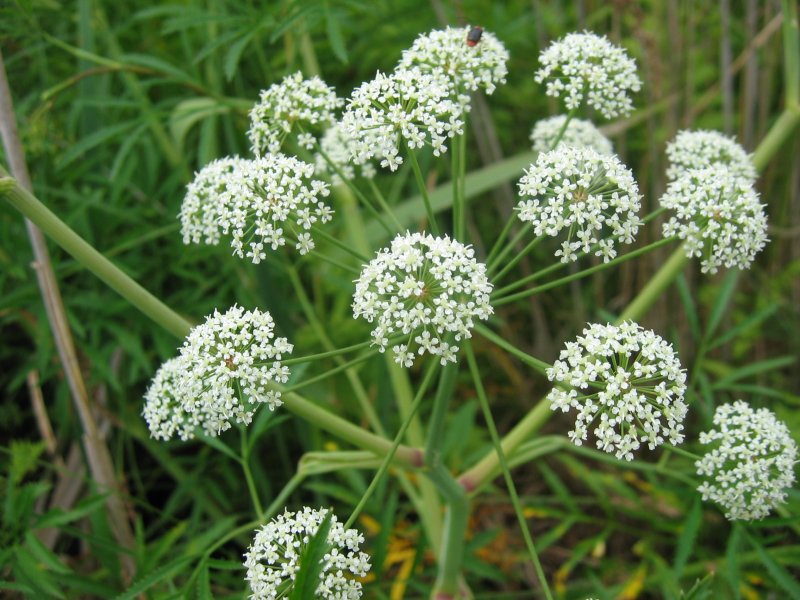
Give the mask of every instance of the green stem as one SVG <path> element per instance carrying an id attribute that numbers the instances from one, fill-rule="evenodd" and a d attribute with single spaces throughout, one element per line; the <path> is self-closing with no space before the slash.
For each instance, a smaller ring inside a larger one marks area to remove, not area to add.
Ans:
<path id="1" fill-rule="evenodd" d="M 382 193 L 371 178 L 366 178 L 371 191 L 374 196 L 386 215 L 392 220 L 397 232 L 401 232 L 405 229 L 399 221 Z"/>
<path id="2" fill-rule="evenodd" d="M 362 263 L 367 263 L 370 259 L 340 240 L 317 227 L 312 227 L 313 232 L 318 235 L 335 246 L 356 258 Z"/>
<path id="3" fill-rule="evenodd" d="M 390 237 L 395 234 L 383 219 L 378 211 L 366 197 L 329 157 L 322 149 L 319 143 L 315 143 L 315 148 L 329 166 L 339 177 L 341 181 L 355 196 L 370 213 L 386 232 Z"/>
<path id="4" fill-rule="evenodd" d="M 281 361 L 283 365 L 289 365 L 310 362 L 317 360 L 339 356 L 351 352 L 367 348 L 373 344 L 373 340 L 368 340 L 363 342 L 349 346 L 324 352 L 300 357 L 288 359 Z"/>
<path id="5" fill-rule="evenodd" d="M 504 349 L 521 360 L 524 363 L 533 368 L 541 374 L 546 374 L 546 370 L 553 366 L 522 351 L 483 325 L 477 323 L 474 328 L 476 332 L 496 345 Z"/>
<path id="6" fill-rule="evenodd" d="M 509 234 L 514 224 L 517 220 L 517 216 L 516 212 L 512 210 L 512 212 L 486 258 L 485 263 L 488 264 L 493 263 L 496 255 L 501 249 L 505 240 Z"/>
<path id="7" fill-rule="evenodd" d="M 510 432 L 505 435 L 501 442 L 502 449 L 506 456 L 513 456 L 517 448 L 543 426 L 552 414 L 547 399 L 543 399 L 531 410 L 525 416 Z M 458 479 L 461 486 L 470 493 L 474 493 L 488 483 L 493 477 L 500 464 L 497 452 L 493 450 L 489 453 L 475 465 L 461 475 Z"/>
<path id="8" fill-rule="evenodd" d="M 437 369 L 437 363 L 433 363 L 429 368 L 425 376 L 422 381 L 412 404 L 410 413 L 404 420 L 395 437 L 389 450 L 384 457 L 381 464 L 367 489 L 354 509 L 344 527 L 346 529 L 352 526 L 358 516 L 361 512 L 388 468 L 405 434 L 412 419 L 417 412 L 420 406 L 429 385 Z"/>
<path id="9" fill-rule="evenodd" d="M 303 378 L 301 381 L 290 386 L 285 389 L 285 392 L 296 391 L 324 380 L 339 373 L 352 369 L 355 366 L 377 355 L 379 351 L 373 348 L 372 350 L 349 361 L 343 362 L 337 366 L 325 372 L 310 378 Z M 383 432 L 377 429 L 371 421 L 371 418 L 367 415 L 368 420 L 375 431 L 382 435 Z"/>
<path id="10" fill-rule="evenodd" d="M 240 449 L 240 459 L 249 492 L 257 518 L 261 518 L 264 513 L 255 484 L 249 464 L 249 454 L 247 440 L 247 428 L 242 426 L 240 438 L 241 442 Z"/>
<path id="11" fill-rule="evenodd" d="M 502 469 L 505 482 L 508 489 L 512 504 L 528 550 L 541 586 L 548 600 L 553 598 L 527 523 L 506 459 L 498 432 L 494 421 L 471 345 L 469 341 L 465 346 L 466 357 L 485 420 Z"/>
<path id="12" fill-rule="evenodd" d="M 439 230 L 435 218 L 426 184 L 416 157 L 414 150 L 408 147 L 408 153 L 411 159 L 412 170 L 413 170 L 425 207 L 429 223 L 429 225 L 434 236 L 439 236 Z"/>
<path id="13" fill-rule="evenodd" d="M 564 135 L 570 122 L 576 113 L 578 108 L 578 105 L 572 109 L 568 113 L 564 123 L 561 128 L 558 134 L 554 140 L 547 151 L 551 151 L 558 146 Z"/>
<path id="14" fill-rule="evenodd" d="M 682 245 L 672 255 L 662 266 L 635 298 L 618 317 L 617 323 L 629 320 L 635 321 L 641 318 L 657 300 L 664 291 L 683 270 L 690 260 L 686 255 Z"/>
<path id="15" fill-rule="evenodd" d="M 758 171 L 762 172 L 772 158 L 784 143 L 789 139 L 793 139 L 793 133 L 800 123 L 800 105 L 789 106 L 787 102 L 786 108 L 774 123 L 753 154 L 752 161 Z"/>
<path id="16" fill-rule="evenodd" d="M 455 385 L 458 369 L 458 363 L 448 363 L 442 370 L 436 394 L 434 398 L 433 409 L 429 422 L 425 453 L 425 463 L 429 468 L 441 462 L 440 449 L 443 438 L 444 427 L 450 401 Z"/>
<path id="17" fill-rule="evenodd" d="M 499 281 L 515 266 L 541 242 L 545 239 L 544 236 L 537 236 L 520 252 L 498 273 L 492 277 L 493 281 L 495 282 Z"/>
<path id="18" fill-rule="evenodd" d="M 690 452 L 683 449 L 670 444 L 665 444 L 662 444 L 666 451 L 672 452 L 679 455 L 689 459 L 695 461 L 701 460 L 702 457 Z"/>
<path id="19" fill-rule="evenodd" d="M 361 271 L 359 268 L 346 264 L 330 257 L 323 253 L 316 250 L 313 250 L 305 256 L 314 256 L 339 268 L 348 272 L 358 275 L 360 275 Z"/>
<path id="20" fill-rule="evenodd" d="M 800 109 L 800 27 L 798 23 L 798 6 L 796 0 L 782 0 L 784 61 L 785 71 L 786 105 L 795 109 Z"/>
<path id="21" fill-rule="evenodd" d="M 440 463 L 426 471 L 426 475 L 436 486 L 445 499 L 447 504 L 444 523 L 444 537 L 438 559 L 438 573 L 432 597 L 435 600 L 450 600 L 458 598 L 460 573 L 468 524 L 469 506 L 469 501 L 464 490 L 453 477 L 443 464 Z"/>
<path id="22" fill-rule="evenodd" d="M 531 223 L 525 223 L 510 242 L 506 246 L 493 260 L 487 267 L 487 271 L 490 273 L 494 271 L 507 254 L 512 251 L 523 237 L 528 234 L 532 227 Z"/>
<path id="23" fill-rule="evenodd" d="M 296 393 L 288 392 L 281 395 L 284 404 L 290 412 L 311 422 L 320 428 L 361 449 L 368 450 L 381 457 L 386 455 L 392 447 L 392 442 L 384 437 L 372 433 L 315 404 Z M 423 465 L 424 459 L 421 449 L 402 445 L 397 449 L 392 463 L 408 468 L 416 468 Z"/>
<path id="24" fill-rule="evenodd" d="M 17 184 L 16 180 L 9 178 L 4 170 L 0 167 L 0 190 L 5 190 L 5 196 L 10 203 L 66 251 L 131 304 L 159 325 L 180 339 L 185 338 L 191 329 L 192 325 L 145 289 L 86 242 L 35 197 Z"/>
<path id="25" fill-rule="evenodd" d="M 465 229 L 466 207 L 464 191 L 465 162 L 466 154 L 466 123 L 463 134 L 454 138 L 451 150 L 452 154 L 451 172 L 453 192 L 453 222 L 454 238 L 458 240 L 463 240 L 465 235 Z"/>
<path id="26" fill-rule="evenodd" d="M 616 258 L 606 263 L 605 262 L 536 287 L 506 296 L 502 296 L 492 299 L 492 305 L 496 307 L 516 301 L 530 296 L 568 283 L 606 269 L 656 249 L 667 244 L 674 242 L 676 238 L 665 238 Z"/>

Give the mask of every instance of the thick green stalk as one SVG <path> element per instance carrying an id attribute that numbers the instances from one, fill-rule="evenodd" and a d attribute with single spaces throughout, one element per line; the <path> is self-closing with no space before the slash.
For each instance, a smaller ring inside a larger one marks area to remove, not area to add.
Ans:
<path id="1" fill-rule="evenodd" d="M 5 197 L 12 205 L 34 223 L 46 234 L 83 265 L 140 311 L 178 338 L 185 338 L 192 327 L 190 323 L 167 306 L 122 271 L 86 242 L 34 196 L 22 188 L 0 168 L 0 190 L 5 189 Z"/>
<path id="2" fill-rule="evenodd" d="M 444 523 L 444 538 L 438 554 L 438 573 L 432 596 L 432 600 L 454 600 L 459 597 L 460 574 L 468 524 L 469 506 L 469 501 L 465 491 L 452 476 L 443 464 L 439 463 L 426 472 L 427 477 L 434 483 L 445 499 L 447 504 Z"/>
<path id="3" fill-rule="evenodd" d="M 538 578 L 547 599 L 552 600 L 552 595 L 529 529 L 510 471 L 489 404 L 489 401 L 484 389 L 479 369 L 469 340 L 465 346 L 465 352 L 475 388 L 493 444 L 495 448 L 509 493 L 515 513 Z"/>
<path id="4" fill-rule="evenodd" d="M 690 260 L 686 255 L 682 245 L 672 255 L 620 315 L 616 322 L 620 323 L 629 320 L 635 321 L 641 318 L 683 270 Z"/>
<path id="5" fill-rule="evenodd" d="M 794 132 L 800 123 L 800 105 L 789 106 L 788 103 L 786 108 L 776 121 L 758 146 L 752 157 L 752 161 L 759 173 L 764 170 L 771 159 L 788 139 L 792 139 Z"/>
<path id="6" fill-rule="evenodd" d="M 783 45 L 784 49 L 785 85 L 786 106 L 800 111 L 800 27 L 798 23 L 798 5 L 796 0 L 782 0 L 783 24 Z"/>
<path id="7" fill-rule="evenodd" d="M 506 456 L 512 457 L 519 446 L 534 435 L 546 422 L 552 414 L 547 400 L 543 399 L 530 411 L 523 418 L 510 432 L 505 435 L 501 442 L 502 449 Z M 474 493 L 488 483 L 496 474 L 500 464 L 498 455 L 496 451 L 492 451 L 471 468 L 458 477 L 459 484 L 469 493 Z"/>
<path id="8" fill-rule="evenodd" d="M 425 463 L 429 468 L 437 464 L 441 461 L 440 449 L 443 438 L 445 421 L 448 414 L 448 410 L 458 372 L 458 363 L 448 363 L 442 370 L 433 405 L 433 410 L 429 422 L 427 439 L 425 449 Z"/>
<path id="9" fill-rule="evenodd" d="M 292 413 L 309 421 L 318 427 L 361 449 L 368 450 L 383 458 L 390 450 L 393 444 L 390 440 L 372 433 L 360 427 L 317 405 L 294 392 L 290 392 L 280 395 L 285 407 Z M 408 468 L 416 468 L 423 465 L 423 453 L 421 449 L 401 445 L 397 450 L 392 463 Z"/>

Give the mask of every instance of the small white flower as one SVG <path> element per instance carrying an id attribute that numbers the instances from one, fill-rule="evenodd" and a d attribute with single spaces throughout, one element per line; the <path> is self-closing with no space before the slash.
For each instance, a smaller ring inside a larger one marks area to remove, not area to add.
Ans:
<path id="1" fill-rule="evenodd" d="M 432 147 L 434 155 L 438 156 L 447 150 L 445 144 L 447 139 L 463 133 L 462 107 L 451 99 L 452 91 L 446 78 L 440 73 L 425 73 L 417 68 L 396 70 L 391 76 L 378 73 L 374 79 L 363 84 L 353 92 L 340 124 L 344 132 L 354 143 L 351 149 L 354 160 L 359 164 L 375 157 L 381 157 L 381 166 L 395 171 L 402 162 L 401 141 L 412 150 L 426 146 Z"/>
<path id="2" fill-rule="evenodd" d="M 632 322 L 625 322 L 618 326 L 612 325 L 590 324 L 575 341 L 567 343 L 559 358 L 547 372 L 547 377 L 564 389 L 554 388 L 548 395 L 552 410 L 577 411 L 576 426 L 567 436 L 577 445 L 581 445 L 593 427 L 597 449 L 614 454 L 619 459 L 633 460 L 633 452 L 645 442 L 651 450 L 667 441 L 675 445 L 683 441 L 683 422 L 688 410 L 683 398 L 686 387 L 686 376 L 671 345 L 656 334 Z"/>
<path id="3" fill-rule="evenodd" d="M 184 244 L 195 243 L 205 243 L 211 245 L 218 245 L 222 230 L 221 225 L 224 209 L 221 196 L 225 189 L 227 177 L 234 173 L 249 161 L 238 157 L 225 157 L 209 163 L 196 173 L 194 179 L 187 187 L 187 191 L 180 210 L 181 230 Z"/>
<path id="4" fill-rule="evenodd" d="M 305 506 L 302 511 L 288 512 L 278 516 L 256 531 L 255 537 L 245 556 L 246 579 L 249 583 L 252 600 L 271 600 L 288 597 L 292 592 L 305 548 L 317 532 L 328 511 L 324 509 L 316 510 Z M 325 554 L 314 597 L 329 600 L 354 600 L 362 597 L 362 584 L 359 578 L 365 577 L 370 568 L 369 556 L 358 549 L 365 539 L 357 530 L 345 528 L 333 514 L 327 540 L 329 548 Z"/>
<path id="5" fill-rule="evenodd" d="M 716 409 L 713 419 L 714 429 L 700 434 L 700 443 L 713 445 L 704 457 L 695 463 L 698 475 L 706 479 L 698 488 L 704 501 L 710 500 L 719 504 L 725 509 L 725 517 L 731 520 L 756 520 L 764 518 L 774 509 L 785 501 L 787 488 L 791 487 L 795 482 L 794 465 L 798 457 L 798 448 L 786 425 L 767 409 L 754 409 L 739 399 L 732 404 L 721 405 Z"/>
<path id="6" fill-rule="evenodd" d="M 278 153 L 286 137 L 298 126 L 302 128 L 328 126 L 335 121 L 335 111 L 343 105 L 343 100 L 337 97 L 335 91 L 317 76 L 305 80 L 299 71 L 284 78 L 280 83 L 274 84 L 260 93 L 260 100 L 250 112 L 251 125 L 248 134 L 253 152 L 257 157 L 267 152 Z M 313 147 L 314 138 L 307 132 L 298 141 L 302 147 Z"/>
<path id="7" fill-rule="evenodd" d="M 673 210 L 675 214 L 662 227 L 664 237 L 677 236 L 684 241 L 684 247 L 687 257 L 702 257 L 701 266 L 702 272 L 716 273 L 719 267 L 747 269 L 766 242 L 767 221 L 763 205 L 759 203 L 759 197 L 749 180 L 736 177 L 723 166 L 718 165 L 704 169 L 688 171 L 676 180 L 670 183 L 661 199 L 661 207 Z"/>
<path id="8" fill-rule="evenodd" d="M 725 167 L 736 177 L 745 179 L 752 183 L 756 181 L 758 175 L 750 155 L 732 138 L 715 131 L 702 130 L 694 131 L 685 130 L 679 132 L 674 140 L 667 145 L 666 152 L 670 165 L 667 170 L 667 177 L 671 180 L 677 179 L 688 171 L 718 166 Z"/>
<path id="9" fill-rule="evenodd" d="M 177 434 L 180 439 L 184 441 L 194 438 L 194 429 L 203 424 L 204 418 L 203 407 L 190 411 L 184 409 L 184 404 L 188 402 L 182 382 L 186 374 L 186 366 L 180 357 L 175 357 L 162 364 L 153 379 L 144 396 L 145 402 L 143 410 L 143 415 L 153 438 L 166 441 L 170 439 Z"/>
<path id="10" fill-rule="evenodd" d="M 339 172 L 348 180 L 353 180 L 358 172 L 361 177 L 372 178 L 375 174 L 375 168 L 372 162 L 362 156 L 357 157 L 358 145 L 345 131 L 338 123 L 327 129 L 320 142 L 320 147 L 327 157 L 327 161 L 321 153 L 315 153 L 315 163 L 316 173 L 320 175 L 327 174 L 335 185 L 341 183 Z M 363 139 L 369 139 L 371 131 L 366 130 L 361 133 Z M 379 160 L 383 157 L 376 151 L 374 158 Z"/>
<path id="11" fill-rule="evenodd" d="M 295 158 L 279 154 L 270 154 L 254 160 L 231 159 L 206 171 L 201 171 L 189 188 L 184 203 L 188 207 L 181 210 L 181 219 L 184 224 L 184 243 L 209 241 L 216 244 L 221 234 L 231 234 L 233 253 L 241 258 L 249 258 L 256 264 L 267 258 L 267 249 L 275 250 L 293 240 L 298 249 L 307 251 L 314 247 L 308 232 L 315 223 L 324 223 L 331 220 L 333 211 L 321 199 L 329 195 L 329 188 L 326 183 L 311 178 L 314 174 L 314 167 Z M 205 192 L 202 200 L 208 208 L 199 209 L 201 196 L 198 191 L 201 187 Z"/>
<path id="12" fill-rule="evenodd" d="M 589 147 L 602 155 L 613 155 L 614 151 L 611 143 L 590 121 L 572 118 L 569 122 L 557 147 L 563 146 L 582 147 Z M 530 137 L 533 150 L 539 153 L 549 152 L 553 148 L 553 143 L 561 131 L 567 116 L 561 115 L 538 121 L 532 130 Z"/>
<path id="13" fill-rule="evenodd" d="M 629 114 L 632 110 L 632 102 L 627 93 L 639 91 L 641 82 L 636 73 L 636 64 L 622 48 L 611 43 L 606 37 L 587 32 L 570 34 L 553 43 L 539 55 L 541 67 L 536 72 L 535 79 L 538 84 L 546 81 L 546 95 L 556 97 L 564 96 L 567 109 L 571 110 L 580 106 L 584 101 L 608 119 Z"/>
<path id="14" fill-rule="evenodd" d="M 232 422 L 249 424 L 257 407 L 264 403 L 271 411 L 282 404 L 279 391 L 272 389 L 271 382 L 286 383 L 290 371 L 280 363 L 283 356 L 291 353 L 293 346 L 284 338 L 275 338 L 274 323 L 269 312 L 247 311 L 240 307 L 234 306 L 224 313 L 216 312 L 202 324 L 192 329 L 180 350 L 180 355 L 162 366 L 146 394 L 145 416 L 154 438 L 167 439 L 176 433 L 183 439 L 192 439 L 195 426 L 201 426 L 207 436 L 215 436 L 229 428 Z"/>
<path id="15" fill-rule="evenodd" d="M 439 357 L 441 363 L 455 362 L 458 345 L 449 342 L 470 338 L 475 318 L 486 320 L 493 311 L 488 301 L 492 286 L 487 279 L 485 265 L 475 261 L 473 249 L 447 237 L 439 238 L 418 233 L 407 233 L 394 238 L 389 249 L 384 249 L 365 267 L 356 283 L 353 306 L 354 316 L 377 322 L 372 334 L 374 344 L 384 351 L 389 342 L 388 337 L 401 334 L 407 337 L 393 347 L 396 362 L 407 367 L 412 365 L 416 356 L 427 353 Z"/>
<path id="16" fill-rule="evenodd" d="M 567 238 L 556 253 L 564 263 L 577 260 L 577 251 L 589 252 L 597 244 L 596 254 L 607 262 L 616 256 L 615 243 L 632 243 L 642 222 L 637 215 L 640 208 L 640 197 L 637 185 L 629 169 L 622 164 L 616 156 L 605 156 L 588 147 L 580 148 L 562 146 L 554 150 L 541 154 L 519 182 L 519 193 L 522 199 L 516 207 L 520 220 L 533 223 L 535 235 L 557 236 L 564 229 L 568 230 Z"/>
<path id="17" fill-rule="evenodd" d="M 435 30 L 417 37 L 411 48 L 404 51 L 398 69 L 407 69 L 415 67 L 427 72 L 441 70 L 448 77 L 460 103 L 467 109 L 469 103 L 469 93 L 482 88 L 488 94 L 492 94 L 498 84 L 504 84 L 507 73 L 508 52 L 502 43 L 491 33 L 484 30 L 478 43 L 470 47 L 465 41 L 471 26 L 457 28 L 449 27 L 443 30 Z"/>

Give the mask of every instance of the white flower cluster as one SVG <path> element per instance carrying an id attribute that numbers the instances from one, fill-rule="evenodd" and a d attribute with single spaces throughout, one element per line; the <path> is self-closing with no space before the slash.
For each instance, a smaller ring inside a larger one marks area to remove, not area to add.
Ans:
<path id="1" fill-rule="evenodd" d="M 594 149 L 598 154 L 610 156 L 614 154 L 612 144 L 590 121 L 572 118 L 567 125 L 558 146 L 587 147 Z M 553 144 L 561 131 L 567 118 L 565 115 L 561 115 L 537 121 L 532 130 L 530 136 L 533 150 L 539 153 L 549 152 L 553 148 Z"/>
<path id="2" fill-rule="evenodd" d="M 564 96 L 567 109 L 572 110 L 580 106 L 584 101 L 608 119 L 629 114 L 632 110 L 632 102 L 627 93 L 639 91 L 642 83 L 637 75 L 635 62 L 628 56 L 624 49 L 613 44 L 604 36 L 585 32 L 569 34 L 553 43 L 540 54 L 540 67 L 534 76 L 537 83 L 546 82 L 546 95 L 556 97 Z"/>
<path id="3" fill-rule="evenodd" d="M 354 317 L 363 317 L 370 323 L 377 319 L 377 325 L 372 332 L 373 341 L 383 352 L 389 343 L 389 337 L 401 334 L 406 337 L 404 342 L 392 346 L 396 362 L 407 367 L 413 366 L 415 355 L 429 354 L 438 356 L 443 366 L 448 361 L 455 362 L 458 345 L 448 341 L 450 337 L 456 342 L 470 337 L 474 318 L 486 320 L 493 311 L 488 299 L 493 285 L 487 280 L 485 264 L 476 262 L 473 249 L 447 237 L 439 238 L 418 233 L 408 233 L 395 237 L 389 249 L 384 249 L 365 267 L 356 283 L 353 306 Z"/>
<path id="4" fill-rule="evenodd" d="M 734 139 L 718 132 L 705 130 L 691 131 L 686 130 L 679 132 L 674 140 L 667 145 L 666 152 L 670 165 L 667 170 L 667 177 L 671 180 L 677 179 L 690 170 L 707 168 L 720 165 L 726 167 L 734 176 L 743 178 L 752 183 L 757 179 L 757 172 L 750 156 Z"/>
<path id="5" fill-rule="evenodd" d="M 417 68 L 396 70 L 390 75 L 378 73 L 374 79 L 363 84 L 353 92 L 340 123 L 345 134 L 353 140 L 353 157 L 358 164 L 374 157 L 381 158 L 381 166 L 395 171 L 403 161 L 400 146 L 402 140 L 411 150 L 430 144 L 436 157 L 447 151 L 446 140 L 463 132 L 462 107 L 451 99 L 452 94 L 449 83 L 441 73 L 426 73 Z"/>
<path id="6" fill-rule="evenodd" d="M 723 166 L 715 166 L 704 169 L 688 171 L 678 179 L 670 183 L 660 202 L 662 207 L 673 210 L 675 214 L 662 227 L 664 237 L 677 236 L 685 241 L 684 246 L 687 257 L 702 257 L 701 266 L 702 272 L 716 273 L 720 266 L 747 269 L 766 242 L 767 220 L 763 205 L 759 203 L 759 197 L 748 180 L 736 177 Z"/>
<path id="7" fill-rule="evenodd" d="M 557 236 L 564 229 L 568 229 L 568 236 L 556 253 L 564 263 L 577 260 L 577 251 L 589 252 L 596 245 L 595 255 L 600 256 L 607 262 L 616 256 L 615 242 L 631 243 L 642 223 L 637 214 L 640 208 L 640 195 L 631 171 L 614 156 L 601 155 L 591 148 L 562 146 L 554 150 L 541 154 L 519 182 L 519 193 L 522 199 L 516 208 L 522 221 L 533 223 L 535 235 Z"/>
<path id="8" fill-rule="evenodd" d="M 459 102 L 466 108 L 469 104 L 469 93 L 482 88 L 489 94 L 493 93 L 497 85 L 505 83 L 509 54 L 504 45 L 490 32 L 482 31 L 480 41 L 473 46 L 467 45 L 467 35 L 472 27 L 468 26 L 458 28 L 448 27 L 443 30 L 435 30 L 417 37 L 411 48 L 404 51 L 398 69 L 404 70 L 417 67 L 424 71 L 442 70 L 450 80 L 455 91 L 459 96 Z"/>
<path id="9" fill-rule="evenodd" d="M 554 388 L 548 395 L 552 410 L 577 411 L 576 426 L 567 436 L 578 446 L 586 440 L 589 429 L 593 427 L 597 449 L 614 454 L 619 459 L 632 460 L 634 451 L 646 442 L 651 450 L 668 440 L 673 445 L 683 441 L 683 423 L 688 409 L 683 398 L 686 387 L 686 375 L 670 344 L 653 332 L 629 321 L 618 325 L 590 324 L 576 342 L 568 342 L 553 367 L 547 370 L 548 378 L 564 389 Z"/>
<path id="10" fill-rule="evenodd" d="M 283 142 L 297 125 L 303 128 L 320 126 L 327 127 L 335 121 L 335 111 L 343 105 L 343 100 L 337 97 L 336 92 L 317 76 L 304 80 L 302 73 L 297 72 L 284 78 L 280 83 L 274 84 L 260 93 L 260 100 L 250 112 L 251 125 L 248 133 L 253 153 L 257 156 L 270 152 L 274 153 L 279 152 Z M 313 148 L 314 138 L 306 131 L 298 140 L 301 145 L 309 149 Z"/>
<path id="11" fill-rule="evenodd" d="M 184 244 L 195 243 L 204 243 L 214 245 L 219 243 L 222 230 L 222 223 L 225 219 L 225 206 L 220 197 L 225 192 L 227 179 L 236 174 L 249 160 L 236 157 L 226 157 L 212 161 L 195 174 L 193 181 L 189 184 L 180 211 L 181 230 Z"/>
<path id="12" fill-rule="evenodd" d="M 269 312 L 247 311 L 240 307 L 234 306 L 224 313 L 216 312 L 202 324 L 192 329 L 180 350 L 179 356 L 163 364 L 145 395 L 144 415 L 153 437 L 166 440 L 176 434 L 183 440 L 192 439 L 194 428 L 201 425 L 206 435 L 215 436 L 229 428 L 232 421 L 248 425 L 258 405 L 265 404 L 272 410 L 281 405 L 280 392 L 270 388 L 271 382 L 286 383 L 290 370 L 280 362 L 283 356 L 291 353 L 293 346 L 283 337 L 275 338 L 273 320 Z"/>
<path id="13" fill-rule="evenodd" d="M 250 597 L 255 600 L 269 600 L 288 597 L 292 592 L 305 548 L 316 533 L 327 513 L 327 509 L 315 510 L 305 506 L 302 511 L 286 512 L 272 520 L 256 532 L 254 540 L 245 555 L 246 578 L 252 593 Z M 356 529 L 347 529 L 332 515 L 330 528 L 327 538 L 328 549 L 323 558 L 323 563 L 314 597 L 329 600 L 353 600 L 362 597 L 362 584 L 358 578 L 365 577 L 370 568 L 369 557 L 358 549 L 365 539 Z"/>
<path id="14" fill-rule="evenodd" d="M 315 153 L 315 161 L 316 173 L 329 175 L 333 184 L 341 184 L 341 178 L 336 170 L 349 180 L 353 180 L 357 174 L 366 178 L 373 178 L 376 173 L 373 163 L 363 157 L 354 158 L 357 152 L 357 146 L 353 139 L 347 135 L 338 123 L 327 129 L 320 142 L 320 147 L 325 156 L 319 153 Z M 369 138 L 371 132 L 363 131 L 363 138 Z M 380 160 L 380 154 L 374 157 Z"/>
<path id="15" fill-rule="evenodd" d="M 698 488 L 704 501 L 711 500 L 721 505 L 725 510 L 725 517 L 732 520 L 757 520 L 766 517 L 770 511 L 785 501 L 786 491 L 795 482 L 794 465 L 798 457 L 798 448 L 786 425 L 777 419 L 774 413 L 764 408 L 755 410 L 746 403 L 740 400 L 733 403 L 720 406 L 716 409 L 713 419 L 714 429 L 700 434 L 700 443 L 713 444 L 713 448 L 695 463 L 698 475 L 707 479 Z"/>
<path id="16" fill-rule="evenodd" d="M 324 223 L 332 219 L 333 210 L 319 198 L 329 195 L 328 184 L 311 178 L 314 174 L 314 166 L 281 154 L 271 154 L 252 160 L 231 158 L 214 161 L 202 169 L 189 186 L 180 213 L 184 243 L 205 241 L 217 245 L 221 234 L 231 234 L 233 253 L 241 258 L 248 257 L 256 264 L 266 258 L 266 246 L 274 250 L 291 240 L 300 254 L 305 254 L 316 247 L 309 231 L 316 221 Z"/>

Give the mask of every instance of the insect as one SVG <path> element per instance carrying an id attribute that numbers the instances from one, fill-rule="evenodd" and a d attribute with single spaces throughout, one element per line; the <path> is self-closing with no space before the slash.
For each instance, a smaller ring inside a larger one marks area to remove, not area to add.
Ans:
<path id="1" fill-rule="evenodd" d="M 473 26 L 469 31 L 466 38 L 466 42 L 467 46 L 472 47 L 476 46 L 480 42 L 483 31 L 483 28 L 479 26 Z"/>

